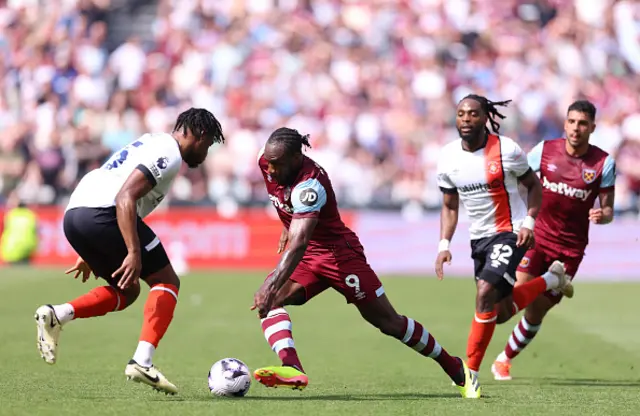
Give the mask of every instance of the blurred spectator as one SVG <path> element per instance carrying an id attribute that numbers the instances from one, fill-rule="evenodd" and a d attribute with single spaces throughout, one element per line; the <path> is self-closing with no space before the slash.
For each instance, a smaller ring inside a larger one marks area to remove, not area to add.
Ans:
<path id="1" fill-rule="evenodd" d="M 229 144 L 214 149 L 205 167 L 192 171 L 184 170 L 168 202 L 175 203 L 217 204 L 226 207 L 268 203 L 254 159 L 270 131 L 284 124 L 310 134 L 313 149 L 308 153 L 328 170 L 343 206 L 417 210 L 437 207 L 441 199 L 433 177 L 440 147 L 457 136 L 454 126 L 456 101 L 471 91 L 496 99 L 513 99 L 501 131 L 529 149 L 539 141 L 561 136 L 565 109 L 574 99 L 589 98 L 599 107 L 594 142 L 620 158 L 619 209 L 637 212 L 640 175 L 636 170 L 639 138 L 635 137 L 640 112 L 640 3 L 630 0 L 504 0 L 498 2 L 471 0 L 239 0 L 235 1 L 199 0 L 54 0 L 46 2 L 13 0 L 0 10 L 0 69 L 4 81 L 0 88 L 0 122 L 5 132 L 0 152 L 3 196 L 20 184 L 20 196 L 43 203 L 62 203 L 79 176 L 102 163 L 107 155 L 146 131 L 169 130 L 176 114 L 190 106 L 206 107 L 220 118 Z"/>
<path id="2" fill-rule="evenodd" d="M 26 169 L 28 157 L 28 151 L 26 147 L 24 135 L 27 133 L 27 127 L 23 124 L 16 124 L 3 130 L 2 142 L 0 148 L 0 200 L 4 203 L 16 190 Z"/>
<path id="3" fill-rule="evenodd" d="M 619 178 L 617 186 L 621 189 L 622 198 L 616 201 L 619 209 L 633 211 L 640 209 L 640 138 L 638 122 L 638 118 L 636 118 L 634 128 L 636 129 L 629 138 L 623 141 L 617 153 L 617 171 L 621 177 Z"/>
<path id="4" fill-rule="evenodd" d="M 3 222 L 3 228 L 0 237 L 0 261 L 9 264 L 28 264 L 35 253 L 38 246 L 38 231 L 36 214 L 22 202 L 18 202 L 16 207 L 11 200 L 7 205 L 7 210 L 4 215 Z"/>

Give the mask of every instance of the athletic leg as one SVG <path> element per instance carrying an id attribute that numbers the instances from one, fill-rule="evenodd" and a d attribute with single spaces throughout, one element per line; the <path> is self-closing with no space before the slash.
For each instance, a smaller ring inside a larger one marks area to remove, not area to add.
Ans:
<path id="1" fill-rule="evenodd" d="M 433 336 L 421 323 L 403 315 L 398 314 L 389 301 L 385 293 L 381 296 L 364 303 L 357 303 L 356 305 L 360 313 L 365 320 L 378 329 L 384 334 L 397 339 L 420 354 L 436 361 L 450 378 L 458 385 L 464 385 L 465 380 L 462 360 L 456 357 L 452 357 L 437 341 Z"/>
<path id="2" fill-rule="evenodd" d="M 386 296 L 385 291 L 378 277 L 368 264 L 360 247 L 351 247 L 335 251 L 334 258 L 338 260 L 333 263 L 326 261 L 318 264 L 318 268 L 324 273 L 329 284 L 346 298 L 347 302 L 355 304 L 364 319 L 385 334 L 397 339 L 423 356 L 428 357 L 437 362 L 449 377 L 460 389 L 464 398 L 476 398 L 480 396 L 480 390 L 476 377 L 471 374 L 463 361 L 457 357 L 453 357 L 444 349 L 421 323 L 413 319 L 397 313 Z"/>
<path id="3" fill-rule="evenodd" d="M 308 384 L 308 378 L 300 361 L 293 338 L 291 318 L 284 306 L 301 305 L 328 288 L 327 284 L 318 279 L 309 269 L 303 260 L 298 266 L 289 280 L 279 291 L 276 296 L 275 306 L 261 322 L 261 327 L 265 337 L 271 348 L 279 357 L 282 365 L 258 368 L 253 374 L 257 381 L 268 387 L 284 387 L 303 390 Z"/>
<path id="4" fill-rule="evenodd" d="M 513 289 L 513 293 L 505 295 L 505 291 L 497 290 L 501 286 L 505 286 L 504 283 L 498 283 L 498 276 L 491 273 L 483 273 L 481 278 L 478 282 L 478 294 L 476 304 L 476 314 L 472 328 L 468 347 L 469 365 L 472 370 L 478 371 L 481 363 L 494 331 L 496 323 L 501 323 L 505 322 L 522 308 L 527 306 L 543 293 L 550 289 L 556 288 L 565 284 L 564 270 L 560 264 L 554 264 L 547 273 L 540 277 L 535 278 Z M 496 306 L 495 299 L 503 298 Z M 493 311 L 490 311 L 492 302 L 494 302 Z"/>
<path id="5" fill-rule="evenodd" d="M 530 343 L 540 330 L 543 319 L 551 308 L 560 302 L 563 294 L 553 291 L 546 291 L 525 308 L 525 312 L 520 320 L 516 325 L 508 339 L 504 349 L 497 357 L 492 367 L 492 372 L 496 380 L 511 380 L 511 360 L 520 354 Z M 528 252 L 518 268 L 517 276 L 516 289 L 521 285 L 534 279 L 533 273 L 538 273 L 548 268 L 553 259 L 538 248 Z M 563 258 L 567 276 L 570 280 L 577 272 L 581 258 Z"/>
<path id="6" fill-rule="evenodd" d="M 87 293 L 68 302 L 54 305 L 49 304 L 40 306 L 36 311 L 35 316 L 37 327 L 37 345 L 41 356 L 48 364 L 54 364 L 57 359 L 59 337 L 61 328 L 73 319 L 80 318 L 88 318 L 102 316 L 108 313 L 122 310 L 135 302 L 140 292 L 140 284 L 135 284 L 124 290 L 119 289 L 111 277 L 116 261 L 112 260 L 114 255 L 122 254 L 117 244 L 111 245 L 111 240 L 105 239 L 104 228 L 99 222 L 104 214 L 103 210 L 88 208 L 77 208 L 67 212 L 64 217 L 63 228 L 68 241 L 81 258 L 89 265 L 95 276 L 103 278 L 109 285 L 93 288 Z M 105 247 L 113 247 L 109 252 Z"/>
<path id="7" fill-rule="evenodd" d="M 174 313 L 178 300 L 180 285 L 180 280 L 174 270 L 162 245 L 151 229 L 140 220 L 138 224 L 138 233 L 141 241 L 142 265 L 141 279 L 145 281 L 150 288 L 149 294 L 145 303 L 143 319 L 138 345 L 131 359 L 125 369 L 125 374 L 129 380 L 146 384 L 159 391 L 169 394 L 177 394 L 177 389 L 153 364 L 153 357 L 160 342 L 165 335 L 173 319 Z"/>
<path id="8" fill-rule="evenodd" d="M 494 332 L 500 310 L 497 306 L 502 299 L 509 298 L 513 288 L 516 267 L 525 253 L 523 249 L 516 247 L 516 234 L 509 232 L 497 234 L 491 237 L 471 241 L 472 255 L 474 262 L 474 272 L 477 288 L 474 317 L 470 329 L 467 346 L 468 367 L 477 374 Z"/>

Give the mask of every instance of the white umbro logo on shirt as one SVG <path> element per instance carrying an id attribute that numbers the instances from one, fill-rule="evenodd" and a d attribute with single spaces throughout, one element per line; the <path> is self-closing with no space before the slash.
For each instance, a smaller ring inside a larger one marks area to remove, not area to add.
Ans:
<path id="1" fill-rule="evenodd" d="M 557 166 L 554 164 L 549 164 L 547 167 L 549 171 L 554 172 L 557 170 Z"/>

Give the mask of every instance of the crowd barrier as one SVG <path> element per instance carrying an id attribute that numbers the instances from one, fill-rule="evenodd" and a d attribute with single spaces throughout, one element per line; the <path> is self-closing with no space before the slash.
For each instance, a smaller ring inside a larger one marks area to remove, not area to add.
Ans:
<path id="1" fill-rule="evenodd" d="M 244 210 L 230 218 L 222 217 L 213 208 L 173 208 L 152 214 L 145 220 L 158 235 L 172 258 L 177 258 L 190 269 L 261 270 L 273 269 L 278 261 L 276 250 L 282 226 L 278 219 L 264 209 Z M 434 263 L 439 237 L 439 219 L 436 213 L 410 222 L 397 213 L 352 212 L 343 212 L 343 218 L 359 235 L 364 245 L 369 262 L 378 273 L 383 275 L 396 274 L 424 276 L 433 276 Z M 579 273 L 580 279 L 633 280 L 640 277 L 640 222 L 631 220 L 619 220 L 607 226 L 592 226 L 590 244 Z M 65 238 L 62 228 L 62 209 L 50 207 L 36 209 L 39 223 L 40 241 L 34 264 L 41 265 L 68 266 L 74 262 L 75 255 Z M 473 270 L 466 222 L 462 219 L 452 243 L 453 262 L 445 270 L 449 276 L 472 276 Z"/>

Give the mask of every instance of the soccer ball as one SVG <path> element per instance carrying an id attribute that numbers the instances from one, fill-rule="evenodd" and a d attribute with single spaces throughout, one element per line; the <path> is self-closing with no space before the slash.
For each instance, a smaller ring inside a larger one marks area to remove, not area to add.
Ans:
<path id="1" fill-rule="evenodd" d="M 249 369 L 245 363 L 240 360 L 233 358 L 225 358 L 214 363 L 209 372 L 208 377 L 208 383 L 210 391 L 213 395 L 232 397 L 241 397 L 245 396 L 249 389 L 251 384 L 251 377 Z"/>

